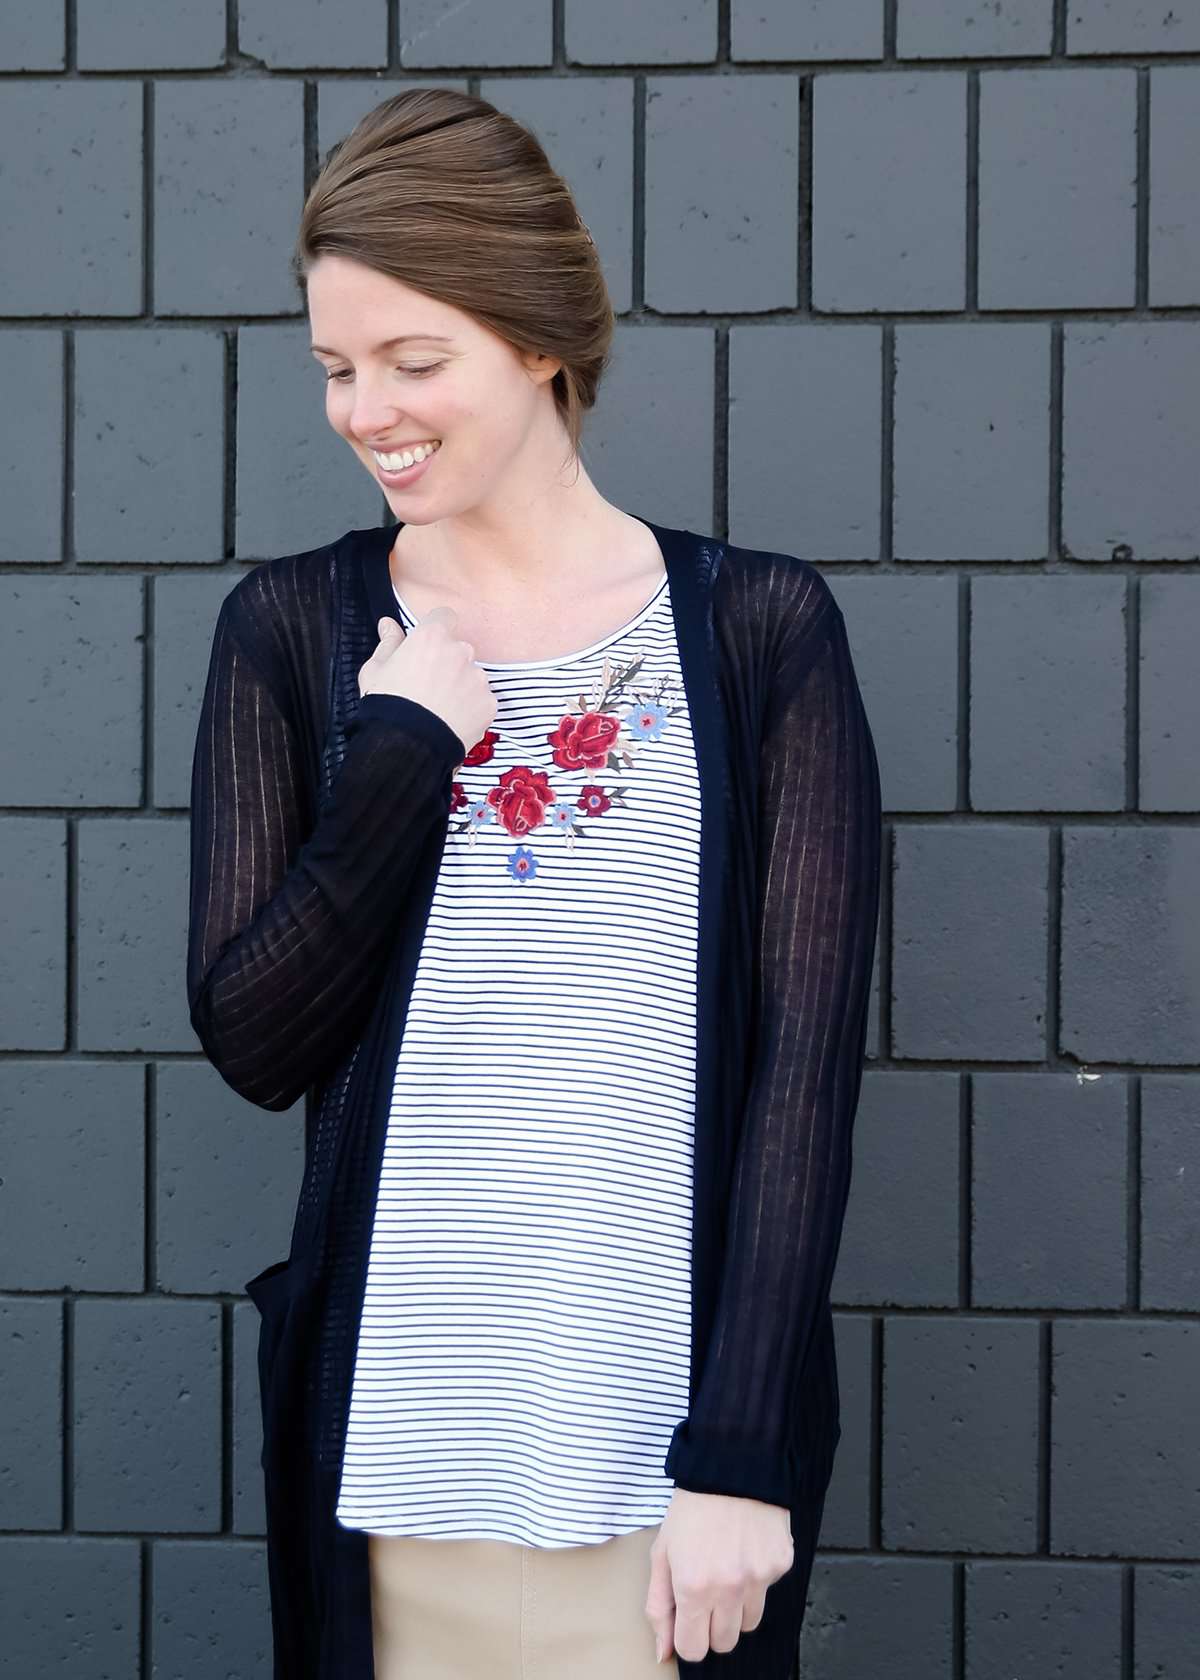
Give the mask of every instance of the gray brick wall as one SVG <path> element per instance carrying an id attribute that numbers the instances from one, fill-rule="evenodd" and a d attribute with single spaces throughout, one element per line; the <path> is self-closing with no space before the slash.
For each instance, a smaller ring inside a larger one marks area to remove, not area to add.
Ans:
<path id="1" fill-rule="evenodd" d="M 602 254 L 619 319 L 614 361 L 586 435 L 586 463 L 605 495 L 631 512 L 815 559 L 845 610 L 883 769 L 888 859 L 855 1177 L 835 1286 L 844 1428 L 801 1650 L 811 1680 L 1196 1680 L 1200 1667 L 1200 1028 L 1198 664 L 1200 633 L 1200 0 L 504 0 L 192 0 L 181 9 L 125 0 L 10 0 L 0 11 L 0 500 L 0 621 L 9 723 L 0 748 L 0 1345 L 0 1669 L 22 1679 L 263 1680 L 270 1674 L 251 1274 L 284 1252 L 302 1164 L 303 1114 L 269 1115 L 236 1099 L 199 1054 L 184 999 L 188 768 L 218 602 L 247 565 L 388 517 L 385 503 L 327 426 L 287 257 L 316 160 L 368 107 L 405 84 L 430 81 L 480 92 L 534 126 L 572 186 Z"/>

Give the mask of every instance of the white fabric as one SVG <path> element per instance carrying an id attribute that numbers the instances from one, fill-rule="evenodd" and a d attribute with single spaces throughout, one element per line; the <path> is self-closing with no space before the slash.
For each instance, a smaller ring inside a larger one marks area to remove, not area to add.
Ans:
<path id="1" fill-rule="evenodd" d="M 498 701 L 492 731 L 455 772 L 455 799 L 397 1064 L 372 1240 L 337 1516 L 343 1526 L 379 1533 L 505 1540 L 544 1548 L 593 1543 L 662 1521 L 675 1486 L 661 1469 L 674 1427 L 688 1410 L 699 807 L 698 778 L 666 577 L 648 603 L 622 629 L 566 659 L 482 664 Z M 405 629 L 414 616 L 396 596 Z"/>

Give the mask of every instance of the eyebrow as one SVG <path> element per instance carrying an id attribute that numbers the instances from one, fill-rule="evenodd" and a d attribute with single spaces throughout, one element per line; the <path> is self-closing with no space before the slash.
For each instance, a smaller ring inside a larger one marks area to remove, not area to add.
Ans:
<path id="1" fill-rule="evenodd" d="M 414 340 L 421 340 L 431 342 L 451 343 L 451 339 L 444 335 L 424 334 L 412 333 L 390 339 L 376 346 L 375 353 L 379 353 L 393 348 L 397 345 Z M 313 353 L 321 353 L 331 355 L 337 355 L 341 353 L 320 345 L 314 344 L 310 346 Z"/>

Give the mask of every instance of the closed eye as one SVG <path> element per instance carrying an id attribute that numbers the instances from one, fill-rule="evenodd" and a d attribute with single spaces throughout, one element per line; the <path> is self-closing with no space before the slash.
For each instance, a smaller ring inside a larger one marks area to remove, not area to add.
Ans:
<path id="1" fill-rule="evenodd" d="M 436 371 L 443 366 L 443 361 L 418 367 L 398 367 L 396 371 L 406 372 L 415 377 L 424 377 Z M 335 380 L 343 383 L 349 376 L 349 370 L 339 370 L 326 374 L 326 381 Z"/>

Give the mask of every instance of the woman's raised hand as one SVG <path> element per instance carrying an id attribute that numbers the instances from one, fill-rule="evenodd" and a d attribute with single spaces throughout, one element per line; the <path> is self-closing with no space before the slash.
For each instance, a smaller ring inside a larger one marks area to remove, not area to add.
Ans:
<path id="1" fill-rule="evenodd" d="M 408 635 L 394 619 L 386 616 L 378 620 L 379 645 L 357 673 L 361 697 L 376 691 L 408 698 L 435 712 L 464 742 L 464 755 L 483 735 L 495 717 L 498 704 L 482 669 L 474 661 L 474 645 L 455 636 L 457 614 L 451 606 L 438 606 L 423 616 Z"/>

